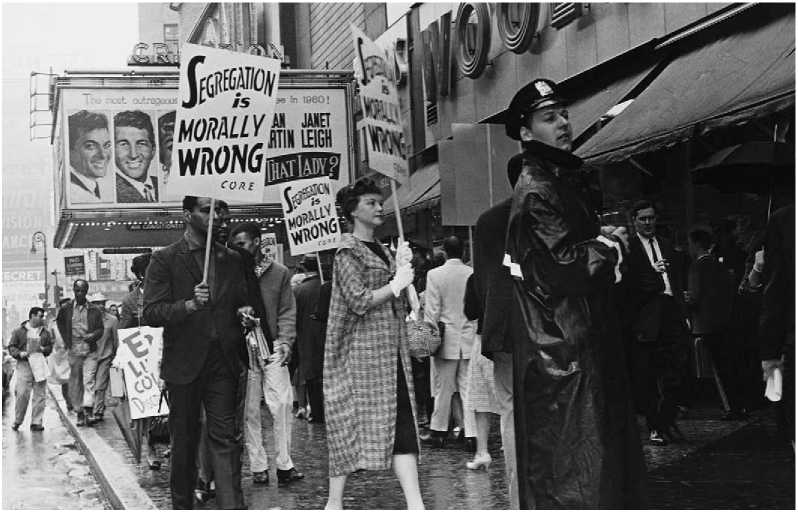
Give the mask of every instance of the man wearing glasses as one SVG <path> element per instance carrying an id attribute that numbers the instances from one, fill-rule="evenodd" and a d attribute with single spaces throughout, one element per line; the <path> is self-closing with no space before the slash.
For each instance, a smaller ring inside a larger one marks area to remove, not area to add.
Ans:
<path id="1" fill-rule="evenodd" d="M 675 255 L 673 246 L 665 239 L 656 236 L 656 210 L 650 201 L 643 200 L 633 204 L 632 213 L 636 235 L 631 237 L 628 263 L 627 280 L 632 304 L 636 305 L 632 325 L 635 342 L 633 353 L 634 366 L 633 379 L 637 406 L 645 414 L 649 431 L 649 440 L 652 445 L 666 445 L 671 430 L 675 427 L 676 406 L 674 392 L 678 382 L 678 362 L 682 342 L 687 334 L 684 313 L 680 259 Z"/>

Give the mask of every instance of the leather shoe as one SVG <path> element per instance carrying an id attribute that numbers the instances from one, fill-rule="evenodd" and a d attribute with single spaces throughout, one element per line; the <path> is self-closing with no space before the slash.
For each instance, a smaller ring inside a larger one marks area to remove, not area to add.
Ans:
<path id="1" fill-rule="evenodd" d="M 87 423 L 85 415 L 83 411 L 78 411 L 77 414 L 77 419 L 76 426 L 80 427 L 87 426 Z"/>
<path id="2" fill-rule="evenodd" d="M 438 433 L 434 431 L 429 432 L 424 434 L 419 435 L 419 439 L 423 442 L 428 444 L 434 448 L 438 448 L 441 449 L 445 447 L 447 440 L 445 436 Z"/>
<path id="3" fill-rule="evenodd" d="M 44 426 L 40 424 L 31 424 L 30 426 L 30 430 L 33 431 L 37 431 L 39 432 L 44 430 Z"/>
<path id="4" fill-rule="evenodd" d="M 304 474 L 299 472 L 294 468 L 292 468 L 288 470 L 277 470 L 277 476 L 279 484 L 284 484 L 289 483 L 296 480 L 304 479 Z"/>
<path id="5" fill-rule="evenodd" d="M 260 472 L 253 472 L 253 483 L 261 485 L 269 485 L 269 476 L 268 469 Z"/>

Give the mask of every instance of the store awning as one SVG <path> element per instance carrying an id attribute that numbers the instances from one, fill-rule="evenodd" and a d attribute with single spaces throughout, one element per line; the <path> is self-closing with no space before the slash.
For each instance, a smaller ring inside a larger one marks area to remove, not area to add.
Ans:
<path id="1" fill-rule="evenodd" d="M 591 90 L 589 95 L 576 99 L 568 106 L 570 123 L 572 127 L 574 140 L 578 139 L 580 135 L 594 124 L 614 106 L 621 102 L 627 95 L 653 72 L 657 64 L 653 64 L 635 72 L 632 72 L 621 78 L 597 90 Z"/>
<path id="2" fill-rule="evenodd" d="M 633 154 L 650 151 L 685 140 L 693 135 L 696 128 L 702 133 L 717 127 L 736 123 L 763 116 L 794 105 L 795 91 L 795 20 L 793 12 L 754 29 L 729 35 L 674 59 L 626 109 L 575 152 L 582 157 L 597 162 L 621 160 Z"/>
<path id="3" fill-rule="evenodd" d="M 418 205 L 441 196 L 440 177 L 437 163 L 432 163 L 419 169 L 411 175 L 408 182 L 397 189 L 397 199 L 402 210 Z M 387 197 L 383 204 L 385 215 L 394 213 L 394 203 L 392 197 Z"/>

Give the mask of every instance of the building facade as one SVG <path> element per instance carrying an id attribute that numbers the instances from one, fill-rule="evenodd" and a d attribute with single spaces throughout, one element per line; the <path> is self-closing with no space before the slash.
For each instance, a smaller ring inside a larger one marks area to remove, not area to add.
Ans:
<path id="1" fill-rule="evenodd" d="M 625 206 L 641 196 L 656 199 L 673 231 L 684 233 L 691 224 L 730 213 L 717 205 L 735 204 L 747 214 L 762 210 L 760 199 L 743 206 L 739 195 L 725 197 L 711 186 L 694 187 L 690 170 L 725 147 L 750 141 L 778 141 L 793 145 L 794 79 L 794 6 L 785 4 L 651 3 L 531 4 L 471 3 L 414 3 L 399 23 L 404 23 L 407 51 L 409 116 L 405 119 L 411 147 L 411 184 L 416 173 L 424 173 L 401 196 L 407 226 L 440 222 L 420 235 L 428 245 L 447 232 L 473 225 L 481 212 L 507 197 L 510 191 L 506 176 L 506 162 L 520 147 L 504 135 L 503 112 L 516 91 L 536 77 L 546 77 L 559 82 L 569 100 L 577 154 L 586 159 L 604 193 L 606 218 L 621 223 Z M 414 209 L 421 206 L 429 212 L 421 224 Z M 436 207 L 433 195 L 440 190 L 440 205 Z M 650 126 L 640 126 L 641 115 Z"/>

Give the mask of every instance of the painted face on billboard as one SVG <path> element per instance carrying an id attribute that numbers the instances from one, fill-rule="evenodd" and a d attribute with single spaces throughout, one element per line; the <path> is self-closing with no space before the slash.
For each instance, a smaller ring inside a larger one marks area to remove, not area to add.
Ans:
<path id="1" fill-rule="evenodd" d="M 95 179 L 105 177 L 111 153 L 111 142 L 109 132 L 107 128 L 98 128 L 82 132 L 70 147 L 70 164 L 75 171 L 89 178 Z"/>
<path id="2" fill-rule="evenodd" d="M 117 168 L 130 178 L 135 180 L 144 181 L 146 178 L 150 163 L 153 157 L 154 152 L 154 148 L 146 130 L 130 126 L 117 126 L 115 129 L 115 161 Z"/>
<path id="3" fill-rule="evenodd" d="M 159 142 L 159 160 L 164 168 L 169 169 L 171 165 L 173 141 L 173 136 L 175 125 L 175 112 L 169 112 L 159 118 L 158 122 Z"/>

